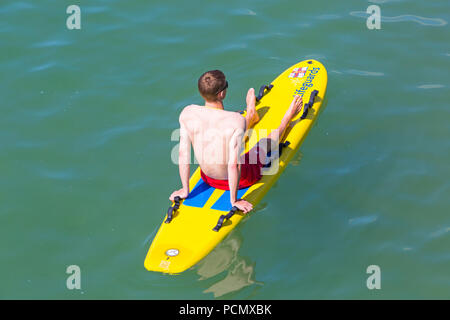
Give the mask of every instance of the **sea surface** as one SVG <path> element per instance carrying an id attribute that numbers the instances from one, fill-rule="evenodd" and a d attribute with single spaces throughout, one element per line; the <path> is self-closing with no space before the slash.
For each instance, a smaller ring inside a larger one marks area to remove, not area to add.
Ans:
<path id="1" fill-rule="evenodd" d="M 1 0 L 0 11 L 0 299 L 450 299 L 450 4 L 449 0 L 423 1 L 414 0 L 282 1 L 233 0 L 229 1 L 149 1 L 125 0 L 33 1 Z M 177 167 L 170 159 L 175 143 L 170 136 L 178 126 L 178 115 L 185 105 L 202 102 L 197 90 L 197 78 L 209 69 L 223 69 L 229 83 L 226 105 L 227 110 L 243 110 L 247 89 L 268 83 L 289 66 L 309 58 L 321 61 L 328 70 L 327 105 L 292 163 L 256 209 L 205 259 L 185 273 L 171 276 L 147 271 L 143 264 L 148 249 L 169 205 L 168 195 L 181 186 Z M 68 7 L 75 3 L 81 8 L 81 29 L 67 29 Z M 67 289 L 67 267 L 75 265 L 81 269 L 81 289 Z M 366 9 L 373 4 L 381 9 L 380 29 L 368 29 Z M 381 288 L 369 290 L 367 268 L 378 265 L 381 276 Z"/>

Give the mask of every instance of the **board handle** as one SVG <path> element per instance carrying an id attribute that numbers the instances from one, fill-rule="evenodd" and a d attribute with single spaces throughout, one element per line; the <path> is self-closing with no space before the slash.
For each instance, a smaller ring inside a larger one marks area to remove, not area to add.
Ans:
<path id="1" fill-rule="evenodd" d="M 318 90 L 313 90 L 311 93 L 309 102 L 304 106 L 304 111 L 300 119 L 305 119 L 308 113 L 309 109 L 313 106 L 315 98 L 319 92 Z"/>
<path id="2" fill-rule="evenodd" d="M 177 210 L 179 209 L 181 198 L 178 196 L 177 195 L 174 199 L 174 205 L 169 207 L 168 210 L 167 214 L 167 218 L 164 222 L 166 223 L 170 223 L 172 221 L 173 217 L 173 213 Z"/>
<path id="3" fill-rule="evenodd" d="M 265 93 L 268 93 L 273 87 L 273 85 L 271 84 L 269 85 L 264 85 L 260 87 L 259 93 L 257 97 L 256 96 L 256 101 L 259 102 L 261 100 Z M 264 90 L 268 89 L 267 90 L 267 91 Z"/>
<path id="4" fill-rule="evenodd" d="M 224 221 L 230 219 L 235 213 L 235 212 L 239 210 L 236 206 L 233 206 L 232 208 L 227 215 L 221 215 L 219 219 L 217 225 L 211 230 L 218 232 L 222 226 Z"/>
<path id="5" fill-rule="evenodd" d="M 280 158 L 282 153 L 283 149 L 284 148 L 288 147 L 290 144 L 290 142 L 288 141 L 284 141 L 286 142 L 279 143 L 279 147 L 278 158 Z M 272 161 L 269 161 L 269 162 L 262 166 L 265 168 L 267 168 L 271 167 L 272 163 Z M 267 154 L 267 159 L 270 159 L 272 153 L 270 150 Z"/>

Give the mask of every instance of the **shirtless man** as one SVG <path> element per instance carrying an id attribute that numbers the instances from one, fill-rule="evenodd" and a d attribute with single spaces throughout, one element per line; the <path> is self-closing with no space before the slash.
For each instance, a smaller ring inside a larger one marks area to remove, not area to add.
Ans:
<path id="1" fill-rule="evenodd" d="M 261 169 L 264 164 L 266 155 L 272 143 L 261 143 L 261 141 L 245 155 L 240 156 L 245 131 L 259 121 L 255 106 L 256 101 L 253 87 L 248 90 L 246 101 L 247 105 L 247 111 L 245 119 L 240 113 L 224 110 L 223 101 L 226 95 L 228 84 L 223 73 L 217 69 L 205 73 L 198 79 L 198 87 L 201 95 L 205 100 L 205 106 L 191 105 L 184 108 L 180 115 L 179 171 L 182 184 L 182 188 L 173 192 L 168 199 L 173 201 L 175 197 L 186 198 L 189 193 L 190 161 L 191 157 L 190 152 L 192 143 L 195 156 L 200 166 L 202 179 L 208 184 L 219 189 L 230 190 L 230 203 L 244 213 L 250 212 L 253 208 L 251 203 L 242 199 L 237 199 L 237 190 L 252 185 L 261 178 Z M 276 141 L 282 136 L 290 121 L 300 110 L 302 106 L 302 97 L 295 96 L 277 130 L 273 130 L 267 138 Z M 249 159 L 257 159 L 256 163 L 250 163 Z M 250 157 L 254 152 L 256 157 Z"/>

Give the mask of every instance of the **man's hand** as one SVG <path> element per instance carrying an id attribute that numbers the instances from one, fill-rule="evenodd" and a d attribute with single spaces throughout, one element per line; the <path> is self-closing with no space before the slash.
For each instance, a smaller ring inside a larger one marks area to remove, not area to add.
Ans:
<path id="1" fill-rule="evenodd" d="M 189 192 L 182 188 L 182 189 L 177 190 L 172 193 L 169 198 L 169 200 L 174 201 L 174 199 L 177 195 L 178 196 L 183 199 L 187 197 L 189 193 Z"/>
<path id="2" fill-rule="evenodd" d="M 240 199 L 231 204 L 233 205 L 231 206 L 235 206 L 241 211 L 245 214 L 249 212 L 253 209 L 253 207 L 251 203 L 245 200 Z"/>

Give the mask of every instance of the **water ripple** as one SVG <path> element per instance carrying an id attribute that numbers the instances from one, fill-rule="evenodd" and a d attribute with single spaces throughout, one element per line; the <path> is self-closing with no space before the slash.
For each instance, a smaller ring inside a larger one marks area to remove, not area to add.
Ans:
<path id="1" fill-rule="evenodd" d="M 40 175 L 47 178 L 55 180 L 69 180 L 73 179 L 76 175 L 76 173 L 74 173 L 72 169 L 62 170 L 50 170 L 42 168 L 38 170 Z"/>
<path id="2" fill-rule="evenodd" d="M 401 16 L 397 16 L 391 17 L 381 16 L 381 21 L 384 22 L 400 22 L 411 21 L 416 22 L 423 25 L 430 26 L 443 26 L 447 25 L 447 21 L 443 19 L 437 18 L 429 18 L 413 15 L 399 15 Z M 349 13 L 351 14 L 350 15 L 363 18 L 366 18 L 370 16 L 369 14 L 363 11 L 354 11 Z"/>
<path id="3" fill-rule="evenodd" d="M 417 88 L 422 89 L 430 89 L 443 88 L 444 86 L 445 85 L 437 84 L 423 84 L 425 85 L 421 85 L 417 86 Z"/>
<path id="4" fill-rule="evenodd" d="M 322 20 L 333 20 L 340 19 L 341 17 L 340 15 L 334 14 L 324 14 L 317 17 Z"/>
<path id="5" fill-rule="evenodd" d="M 23 10 L 30 9 L 34 8 L 35 7 L 31 4 L 26 2 L 14 2 L 14 3 L 7 5 L 2 8 L 0 8 L 0 13 L 11 13 Z"/>
<path id="6" fill-rule="evenodd" d="M 87 7 L 83 8 L 83 10 L 85 13 L 89 13 L 93 14 L 98 13 L 102 13 L 110 10 L 110 8 L 109 7 L 101 6 L 93 6 L 91 7 Z"/>
<path id="7" fill-rule="evenodd" d="M 370 216 L 365 216 L 353 218 L 348 220 L 349 225 L 353 226 L 357 226 L 366 225 L 374 222 L 379 218 L 375 215 L 368 215 Z"/>
<path id="8" fill-rule="evenodd" d="M 443 236 L 448 233 L 450 232 L 450 227 L 447 227 L 440 229 L 430 234 L 431 237 L 433 238 L 437 238 Z"/>
<path id="9" fill-rule="evenodd" d="M 244 15 L 255 16 L 256 14 L 255 12 L 249 9 L 237 9 L 230 12 L 234 15 Z"/>
<path id="10" fill-rule="evenodd" d="M 32 47 L 37 48 L 43 48 L 56 47 L 60 47 L 69 45 L 73 42 L 65 40 L 64 40 L 45 40 L 47 41 L 40 42 L 32 45 Z"/>
<path id="11" fill-rule="evenodd" d="M 346 71 L 350 74 L 364 76 L 376 76 L 374 77 L 384 76 L 385 74 L 381 72 L 374 72 L 370 71 L 358 70 L 351 69 L 351 70 Z"/>
<path id="12" fill-rule="evenodd" d="M 30 69 L 30 72 L 34 72 L 41 71 L 48 69 L 56 65 L 56 63 L 54 62 L 51 62 L 36 66 Z"/>

